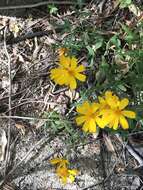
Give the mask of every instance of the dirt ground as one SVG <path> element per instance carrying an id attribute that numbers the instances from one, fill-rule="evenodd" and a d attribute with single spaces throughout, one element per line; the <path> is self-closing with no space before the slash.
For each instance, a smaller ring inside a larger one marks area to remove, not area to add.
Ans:
<path id="1" fill-rule="evenodd" d="M 7 139 L 9 140 L 9 146 L 6 153 L 9 156 L 0 162 L 0 189 L 5 190 L 84 190 L 92 189 L 90 190 L 109 190 L 113 189 L 118 190 L 124 190 L 128 189 L 135 190 L 142 184 L 138 175 L 130 175 L 128 168 L 133 168 L 138 165 L 136 161 L 123 147 L 122 140 L 116 135 L 111 136 L 109 140 L 112 142 L 113 150 L 110 150 L 109 146 L 105 144 L 103 138 L 90 135 L 85 143 L 77 144 L 74 148 L 70 148 L 71 145 L 67 143 L 69 136 L 64 134 L 61 130 L 51 133 L 49 125 L 48 119 L 41 119 L 45 113 L 49 115 L 52 110 L 56 111 L 62 115 L 67 114 L 72 108 L 69 107 L 69 103 L 75 100 L 67 95 L 68 89 L 64 87 L 60 89 L 49 79 L 49 71 L 58 60 L 58 48 L 56 44 L 62 43 L 63 39 L 70 31 L 64 34 L 60 26 L 65 19 L 70 20 L 74 27 L 77 27 L 81 21 L 74 11 L 71 11 L 69 5 L 64 7 L 60 6 L 58 16 L 51 15 L 45 11 L 45 7 L 29 9 L 24 10 L 25 14 L 21 17 L 14 17 L 11 11 L 9 16 L 0 15 L 0 100 L 1 104 L 0 109 L 0 128 L 6 132 Z M 73 184 L 62 185 L 55 173 L 54 167 L 50 165 L 49 160 L 54 157 L 64 155 L 70 152 L 70 162 L 73 163 L 73 167 L 79 169 L 80 173 Z M 90 20 L 93 24 L 97 24 L 102 25 L 99 15 L 110 15 L 109 20 L 118 15 L 115 8 L 113 12 L 114 3 L 111 1 L 106 1 L 104 9 L 98 0 L 95 4 L 88 5 L 87 7 L 93 10 Z"/>

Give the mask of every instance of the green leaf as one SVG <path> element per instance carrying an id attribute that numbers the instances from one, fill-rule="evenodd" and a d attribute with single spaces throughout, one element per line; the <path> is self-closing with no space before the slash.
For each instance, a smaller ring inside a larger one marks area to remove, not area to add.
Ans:
<path id="1" fill-rule="evenodd" d="M 129 27 L 123 24 L 122 23 L 122 28 L 124 31 L 125 33 L 126 31 L 126 34 L 124 38 L 126 41 L 130 43 L 131 42 L 136 40 L 137 38 L 136 33 L 132 31 Z"/>
<path id="2" fill-rule="evenodd" d="M 54 5 L 48 5 L 48 7 L 50 14 L 56 14 L 58 10 L 58 8 Z"/>
<path id="3" fill-rule="evenodd" d="M 111 43 L 117 47 L 115 48 L 120 48 L 121 44 L 121 42 L 117 35 L 114 35 L 110 40 Z"/>
<path id="4" fill-rule="evenodd" d="M 120 8 L 125 8 L 132 4 L 132 0 L 119 0 L 120 4 Z"/>
<path id="5" fill-rule="evenodd" d="M 93 56 L 92 57 L 95 55 L 95 52 L 93 48 L 89 46 L 86 46 L 86 47 L 88 51 L 89 56 Z"/>
<path id="6" fill-rule="evenodd" d="M 103 43 L 103 39 L 102 38 L 98 40 L 95 44 L 95 45 L 92 46 L 92 47 L 94 50 L 95 51 L 100 48 L 102 47 Z"/>
<path id="7" fill-rule="evenodd" d="M 125 92 L 127 91 L 127 90 L 125 86 L 121 84 L 119 84 L 118 87 L 119 89 Z"/>

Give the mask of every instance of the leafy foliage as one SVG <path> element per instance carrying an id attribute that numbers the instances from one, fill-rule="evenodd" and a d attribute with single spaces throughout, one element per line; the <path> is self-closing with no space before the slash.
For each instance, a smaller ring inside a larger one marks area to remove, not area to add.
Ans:
<path id="1" fill-rule="evenodd" d="M 98 95 L 102 94 L 107 90 L 111 90 L 116 93 L 122 97 L 128 97 L 130 100 L 130 105 L 134 111 L 140 114 L 142 106 L 143 76 L 143 31 L 143 23 L 141 20 L 137 22 L 133 23 L 129 23 L 125 21 L 118 22 L 116 32 L 112 32 L 108 30 L 109 24 L 110 26 L 114 23 L 111 23 L 102 24 L 102 27 L 93 24 L 92 17 L 92 10 L 84 8 L 79 10 L 75 9 L 78 19 L 78 21 L 72 20 L 65 18 L 61 21 L 63 22 L 57 26 L 60 28 L 63 35 L 66 33 L 62 41 L 62 46 L 69 50 L 69 55 L 74 55 L 80 58 L 84 57 L 86 64 L 86 71 L 87 79 L 86 84 L 79 87 L 79 92 L 82 102 L 88 99 L 91 100 L 97 100 Z M 74 136 L 75 130 L 72 126 L 68 124 L 68 121 L 64 122 L 58 118 L 53 122 L 51 124 L 52 128 L 58 128 L 62 127 Z M 126 0 L 124 1 L 120 0 L 120 9 L 127 8 L 132 4 L 132 0 Z M 75 115 L 72 112 L 69 116 L 69 120 L 74 118 Z M 76 107 L 76 101 L 70 106 Z M 135 124 L 130 123 L 131 127 L 135 128 Z M 56 46 L 61 47 L 61 42 Z M 121 129 L 118 130 L 122 135 Z M 75 135 L 77 139 L 79 137 Z M 129 133 L 130 131 L 126 132 Z"/>

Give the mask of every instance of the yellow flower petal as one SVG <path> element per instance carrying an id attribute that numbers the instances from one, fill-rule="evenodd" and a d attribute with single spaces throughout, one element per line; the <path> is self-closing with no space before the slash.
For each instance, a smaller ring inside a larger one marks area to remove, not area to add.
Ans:
<path id="1" fill-rule="evenodd" d="M 59 76 L 59 68 L 54 68 L 56 69 L 52 69 L 50 72 L 51 76 L 52 79 Z"/>
<path id="2" fill-rule="evenodd" d="M 128 129 L 129 127 L 128 122 L 125 118 L 124 116 L 120 116 L 120 123 L 123 129 Z"/>
<path id="3" fill-rule="evenodd" d="M 67 69 L 68 67 L 69 69 L 70 63 L 70 57 L 67 56 L 67 57 L 63 55 L 61 56 L 60 57 L 60 66 L 61 66 Z"/>
<path id="4" fill-rule="evenodd" d="M 92 119 L 90 119 L 88 123 L 88 129 L 90 133 L 95 133 L 96 131 L 96 122 Z"/>
<path id="5" fill-rule="evenodd" d="M 72 57 L 70 61 L 71 69 L 75 69 L 75 71 L 78 63 L 76 58 L 74 57 Z"/>
<path id="6" fill-rule="evenodd" d="M 99 103 L 101 104 L 105 104 L 106 103 L 105 99 L 99 96 L 98 97 Z"/>
<path id="7" fill-rule="evenodd" d="M 113 128 L 114 124 L 114 121 L 111 121 L 108 125 L 109 128 Z"/>
<path id="8" fill-rule="evenodd" d="M 115 118 L 113 124 L 114 122 L 113 127 L 114 128 L 112 129 L 117 130 L 119 123 L 119 118 Z"/>
<path id="9" fill-rule="evenodd" d="M 74 169 L 70 170 L 68 170 L 69 174 L 69 179 L 71 183 L 73 183 L 75 179 L 75 177 L 78 173 L 78 170 Z"/>
<path id="10" fill-rule="evenodd" d="M 71 90 L 72 90 L 76 89 L 77 85 L 76 79 L 74 77 L 70 77 L 71 80 L 70 81 L 69 85 Z"/>
<path id="11" fill-rule="evenodd" d="M 107 100 L 107 104 L 112 108 L 110 109 L 114 109 L 118 107 L 119 103 L 118 98 L 115 96 L 111 96 L 113 97 L 108 97 Z"/>
<path id="12" fill-rule="evenodd" d="M 90 105 L 88 101 L 86 101 L 81 105 L 77 106 L 76 111 L 81 114 L 86 114 L 90 107 Z"/>
<path id="13" fill-rule="evenodd" d="M 76 118 L 76 121 L 77 125 L 80 125 L 85 122 L 86 118 L 85 116 L 80 116 Z"/>
<path id="14" fill-rule="evenodd" d="M 105 96 L 106 98 L 111 97 L 113 93 L 111 93 L 113 92 L 109 90 L 105 92 Z"/>
<path id="15" fill-rule="evenodd" d="M 88 132 L 89 131 L 91 133 L 95 133 L 96 131 L 96 124 L 94 120 L 93 119 L 89 119 L 91 120 L 86 121 L 83 126 L 83 128 L 82 128 L 84 132 Z"/>
<path id="16" fill-rule="evenodd" d="M 77 79 L 83 82 L 86 80 L 86 76 L 82 74 L 78 73 L 76 73 L 75 76 Z"/>
<path id="17" fill-rule="evenodd" d="M 68 160 L 60 158 L 54 158 L 56 159 L 52 159 L 51 158 L 50 163 L 54 165 L 54 164 L 58 164 L 62 163 L 69 164 Z"/>
<path id="18" fill-rule="evenodd" d="M 89 127 L 89 123 L 90 122 L 86 121 L 83 126 L 82 129 L 84 132 L 88 132 Z"/>
<path id="19" fill-rule="evenodd" d="M 62 182 L 65 186 L 67 183 L 67 177 L 61 177 Z"/>
<path id="20" fill-rule="evenodd" d="M 113 110 L 112 109 L 108 109 L 104 108 L 106 109 L 102 109 L 99 111 L 99 115 L 103 115 L 104 118 L 106 119 L 106 118 L 110 120 L 111 122 L 113 115 Z"/>
<path id="21" fill-rule="evenodd" d="M 66 70 L 59 68 L 55 68 L 57 69 L 52 69 L 51 72 L 51 76 L 50 74 L 51 80 L 52 78 L 55 82 L 56 83 L 62 85 L 66 83 L 67 83 L 67 79 L 68 75 L 67 77 L 68 74 Z"/>
<path id="22" fill-rule="evenodd" d="M 83 65 L 79 65 L 75 70 L 77 72 L 81 72 L 85 71 L 85 67 Z"/>
<path id="23" fill-rule="evenodd" d="M 108 105 L 113 109 L 117 108 L 117 107 L 119 103 L 119 99 L 116 95 L 112 95 L 114 94 L 110 91 L 106 91 L 105 94 L 105 99 Z"/>
<path id="24" fill-rule="evenodd" d="M 91 106 L 91 112 L 93 113 L 97 111 L 99 109 L 100 105 L 97 103 L 92 103 Z"/>
<path id="25" fill-rule="evenodd" d="M 67 82 L 66 78 L 61 76 L 62 77 L 60 77 L 56 79 L 55 78 L 55 83 L 60 84 L 58 85 L 62 85 L 66 83 L 67 83 Z"/>
<path id="26" fill-rule="evenodd" d="M 74 169 L 70 170 L 68 170 L 70 174 L 75 175 L 75 177 L 78 173 L 78 170 Z"/>
<path id="27" fill-rule="evenodd" d="M 110 97 L 108 97 L 107 99 L 106 97 L 107 104 L 112 108 L 116 107 L 114 99 Z"/>
<path id="28" fill-rule="evenodd" d="M 51 165 L 52 163 L 53 165 L 58 163 L 61 162 L 61 159 L 57 158 L 55 159 L 51 159 L 50 161 Z"/>
<path id="29" fill-rule="evenodd" d="M 101 128 L 104 128 L 109 122 L 106 120 L 102 118 L 96 118 L 97 125 Z"/>
<path id="30" fill-rule="evenodd" d="M 69 179 L 70 183 L 73 183 L 75 179 L 75 176 L 71 175 L 69 175 Z"/>
<path id="31" fill-rule="evenodd" d="M 129 104 L 129 100 L 126 98 L 125 98 L 121 100 L 119 105 L 119 109 L 122 110 L 123 109 Z"/>
<path id="32" fill-rule="evenodd" d="M 136 113 L 132 111 L 127 110 L 123 110 L 125 111 L 122 111 L 122 114 L 126 117 L 134 119 L 136 117 Z"/>

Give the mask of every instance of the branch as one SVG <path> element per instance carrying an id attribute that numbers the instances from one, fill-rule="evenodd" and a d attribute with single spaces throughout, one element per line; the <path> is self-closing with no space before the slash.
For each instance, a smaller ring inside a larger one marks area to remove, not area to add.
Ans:
<path id="1" fill-rule="evenodd" d="M 6 55 L 8 61 L 7 65 L 8 63 L 8 67 L 9 83 L 9 101 L 8 105 L 9 109 L 9 115 L 8 130 L 8 135 L 7 133 L 8 139 L 7 145 L 6 156 L 6 161 L 5 168 L 5 172 L 4 172 L 6 176 L 6 174 L 7 166 L 9 162 L 10 158 L 10 153 L 9 151 L 10 147 L 10 143 L 11 127 L 11 117 L 10 119 L 11 115 L 11 59 L 7 49 L 6 41 L 6 37 L 7 27 L 6 25 L 4 32 L 4 47 Z"/>
<path id="2" fill-rule="evenodd" d="M 138 167 L 143 166 L 143 158 L 142 154 L 141 156 L 139 152 L 135 150 L 133 146 L 128 142 L 128 145 L 127 143 L 126 148 L 131 155 L 137 160 L 140 166 Z"/>
<path id="3" fill-rule="evenodd" d="M 19 5 L 3 6 L 0 7 L 0 10 L 4 10 L 17 9 L 32 8 L 33 8 L 46 5 L 50 4 L 54 4 L 63 5 L 61 4 L 70 5 L 78 5 L 79 3 L 78 2 L 68 1 L 43 1 L 45 2 L 41 2 L 32 4 Z M 86 3 L 81 3 L 82 5 L 86 5 Z"/>

